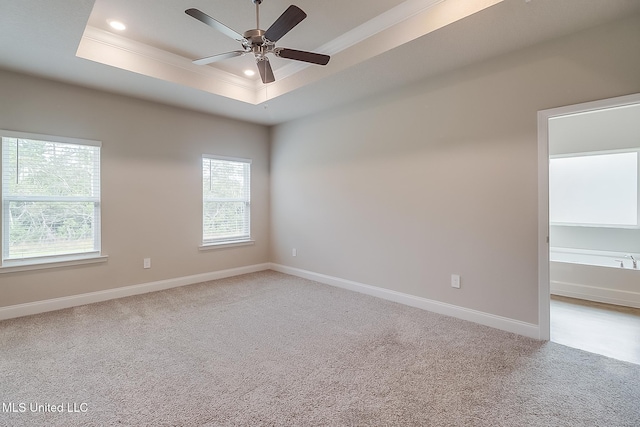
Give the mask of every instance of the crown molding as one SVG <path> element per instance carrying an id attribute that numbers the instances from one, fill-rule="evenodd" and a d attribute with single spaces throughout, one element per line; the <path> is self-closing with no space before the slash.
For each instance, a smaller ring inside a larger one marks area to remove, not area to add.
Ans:
<path id="1" fill-rule="evenodd" d="M 416 15 L 427 11 L 445 0 L 408 0 L 360 25 L 336 38 L 324 44 L 315 50 L 318 52 L 333 56 L 387 29 L 399 24 Z M 278 70 L 279 77 L 283 79 L 299 72 L 313 65 L 300 62 L 292 62 Z"/>
<path id="2" fill-rule="evenodd" d="M 87 26 L 75 55 L 79 57 L 130 71 L 189 86 L 212 93 L 256 105 L 256 95 L 258 88 L 258 81 L 246 79 L 213 67 L 194 65 L 190 59 L 181 56 L 95 27 Z"/>
<path id="3" fill-rule="evenodd" d="M 305 64 L 289 64 L 278 70 L 278 79 L 270 90 L 271 98 L 307 85 L 323 78 L 330 74 L 335 74 L 438 30 L 506 0 L 408 0 L 320 47 L 317 51 L 333 55 L 327 70 Z"/>
<path id="4" fill-rule="evenodd" d="M 80 42 L 76 55 L 82 58 L 171 82 L 254 105 L 258 105 L 331 75 L 418 38 L 504 0 L 408 0 L 396 6 L 319 47 L 316 51 L 331 55 L 332 59 L 329 67 L 314 67 L 308 63 L 293 61 L 275 71 L 278 81 L 264 85 L 260 80 L 247 79 L 211 66 L 194 65 L 190 59 L 92 26 L 87 26 Z"/>

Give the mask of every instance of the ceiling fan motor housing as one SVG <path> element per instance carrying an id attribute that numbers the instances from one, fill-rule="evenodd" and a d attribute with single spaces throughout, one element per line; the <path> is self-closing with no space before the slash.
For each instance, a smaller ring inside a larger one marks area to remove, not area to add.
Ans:
<path id="1" fill-rule="evenodd" d="M 243 35 L 246 41 L 247 42 L 243 43 L 247 52 L 251 52 L 258 58 L 264 58 L 264 54 L 265 55 L 273 50 L 274 44 L 267 41 L 264 36 L 265 31 L 261 29 L 254 29 L 245 31 Z"/>
<path id="2" fill-rule="evenodd" d="M 260 29 L 251 29 L 253 30 L 248 30 L 244 32 L 243 37 L 247 40 L 249 45 L 257 45 L 255 44 L 261 45 L 265 43 L 265 41 L 264 37 L 265 31 Z"/>

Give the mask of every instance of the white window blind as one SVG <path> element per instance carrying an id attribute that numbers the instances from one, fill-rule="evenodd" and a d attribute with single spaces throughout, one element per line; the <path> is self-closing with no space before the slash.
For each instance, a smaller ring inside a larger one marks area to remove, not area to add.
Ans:
<path id="1" fill-rule="evenodd" d="M 203 244 L 211 244 L 242 241 L 250 240 L 250 171 L 251 161 L 246 159 L 236 159 L 208 156 L 203 156 L 202 168 L 203 184 Z"/>
<path id="2" fill-rule="evenodd" d="M 100 253 L 100 146 L 98 142 L 61 138 L 57 140 L 38 139 L 39 136 L 24 135 L 0 130 L 2 137 L 2 248 L 3 264 L 18 260 L 31 260 L 36 263 L 41 259 L 55 260 L 60 257 L 71 260 L 75 254 Z M 81 141 L 88 144 L 75 143 Z"/>
<path id="3" fill-rule="evenodd" d="M 598 154 L 589 153 L 585 154 L 550 158 L 550 169 L 549 214 L 551 223 L 569 225 L 585 225 L 619 227 L 638 225 L 638 151 Z"/>

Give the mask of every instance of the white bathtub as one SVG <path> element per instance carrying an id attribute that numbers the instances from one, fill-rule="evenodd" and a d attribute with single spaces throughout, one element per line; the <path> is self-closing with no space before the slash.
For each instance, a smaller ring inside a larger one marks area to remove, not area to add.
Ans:
<path id="1" fill-rule="evenodd" d="M 631 258 L 625 258 L 626 253 L 612 252 L 603 252 L 562 248 L 550 248 L 550 285 L 552 294 L 606 303 L 640 308 L 640 269 L 633 269 Z M 638 260 L 640 260 L 639 254 L 632 254 Z M 620 261 L 623 262 L 624 267 L 620 267 Z"/>
<path id="2" fill-rule="evenodd" d="M 597 266 L 604 267 L 633 269 L 633 264 L 632 260 L 629 256 L 633 256 L 636 260 L 640 261 L 640 255 L 632 253 L 612 252 L 565 248 L 556 248 L 552 247 L 550 250 L 550 261 Z M 623 266 L 621 268 L 621 261 Z"/>

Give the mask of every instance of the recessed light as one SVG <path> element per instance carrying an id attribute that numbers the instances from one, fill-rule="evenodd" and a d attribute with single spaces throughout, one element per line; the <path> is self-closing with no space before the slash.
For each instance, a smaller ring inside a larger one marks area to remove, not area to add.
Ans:
<path id="1" fill-rule="evenodd" d="M 111 27 L 116 30 L 121 31 L 125 30 L 126 28 L 126 26 L 122 22 L 114 20 L 109 20 L 108 22 Z"/>
<path id="2" fill-rule="evenodd" d="M 243 70 L 245 75 L 250 77 L 255 75 L 255 71 L 251 70 L 252 69 Z"/>

